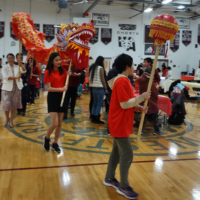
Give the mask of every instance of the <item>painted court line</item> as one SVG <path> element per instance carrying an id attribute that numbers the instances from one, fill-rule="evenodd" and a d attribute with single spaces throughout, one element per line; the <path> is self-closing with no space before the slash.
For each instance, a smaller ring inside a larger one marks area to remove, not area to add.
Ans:
<path id="1" fill-rule="evenodd" d="M 89 164 L 82 164 L 72 165 L 68 165 L 52 166 L 39 167 L 25 168 L 18 168 L 4 169 L 0 169 L 0 172 L 5 171 L 12 171 L 29 170 L 41 169 L 58 168 L 65 168 L 72 167 L 89 166 L 102 165 L 106 165 L 109 163 L 93 163 Z M 167 162 L 180 161 L 187 161 L 196 160 L 200 160 L 199 158 L 190 158 L 188 159 L 175 159 L 169 160 L 171 159 L 165 160 L 163 160 L 163 162 Z M 154 160 L 149 160 L 145 161 L 134 161 L 131 163 L 151 163 L 156 161 Z"/>

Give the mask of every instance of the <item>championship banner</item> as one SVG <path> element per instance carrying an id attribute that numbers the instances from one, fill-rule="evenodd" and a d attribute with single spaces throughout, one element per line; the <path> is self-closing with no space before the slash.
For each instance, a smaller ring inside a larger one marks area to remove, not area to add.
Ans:
<path id="1" fill-rule="evenodd" d="M 176 35 L 173 42 L 170 42 L 170 49 L 174 52 L 175 52 L 179 49 L 180 37 L 180 29 L 176 34 Z"/>
<path id="2" fill-rule="evenodd" d="M 112 39 L 112 29 L 108 28 L 102 28 L 101 31 L 101 41 L 106 45 L 110 43 Z"/>
<path id="3" fill-rule="evenodd" d="M 187 46 L 191 43 L 192 35 L 192 31 L 183 30 L 182 33 L 182 43 L 186 46 Z"/>
<path id="4" fill-rule="evenodd" d="M 1 21 L 0 22 L 0 38 L 4 37 L 5 27 L 5 22 Z"/>
<path id="5" fill-rule="evenodd" d="M 38 31 L 40 31 L 40 24 L 35 24 L 34 22 L 34 28 Z"/>
<path id="6" fill-rule="evenodd" d="M 16 36 L 15 36 L 13 31 L 12 28 L 11 21 L 10 24 L 10 37 L 17 41 L 18 40 Z"/>
<path id="7" fill-rule="evenodd" d="M 45 37 L 48 42 L 50 42 L 54 39 L 55 35 L 55 31 L 54 26 L 53 24 L 43 24 L 43 33 L 47 34 L 45 36 Z"/>
<path id="8" fill-rule="evenodd" d="M 99 28 L 96 28 L 95 26 L 95 36 L 88 41 L 92 44 L 94 44 L 98 42 L 99 34 Z"/>
<path id="9" fill-rule="evenodd" d="M 144 32 L 145 31 L 144 37 L 146 37 L 144 39 L 145 43 L 154 43 L 154 38 L 150 37 L 149 36 L 150 29 L 150 25 L 146 25 L 145 28 Z"/>

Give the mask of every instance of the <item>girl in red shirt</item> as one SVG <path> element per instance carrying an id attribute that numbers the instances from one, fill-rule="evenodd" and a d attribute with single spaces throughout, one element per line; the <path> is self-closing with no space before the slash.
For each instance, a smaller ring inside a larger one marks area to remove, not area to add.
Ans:
<path id="1" fill-rule="evenodd" d="M 67 108 L 66 99 L 66 95 L 64 102 L 63 107 L 60 107 L 63 91 L 67 91 L 68 87 L 64 85 L 66 80 L 67 74 L 71 76 L 71 71 L 67 72 L 67 70 L 61 66 L 61 58 L 59 54 L 55 52 L 50 55 L 47 67 L 44 76 L 44 83 L 46 84 L 48 92 L 47 100 L 48 110 L 51 120 L 51 125 L 48 129 L 46 137 L 44 139 L 44 149 L 48 151 L 49 151 L 50 147 L 50 137 L 53 131 L 55 130 L 55 137 L 53 145 L 52 143 L 52 148 L 55 152 L 60 153 L 60 149 L 58 144 L 57 144 L 61 131 L 61 125 L 64 113 Z"/>
<path id="2" fill-rule="evenodd" d="M 162 77 L 166 77 L 167 75 L 168 70 L 164 64 L 162 66 Z"/>
<path id="3" fill-rule="evenodd" d="M 135 87 L 134 90 L 135 88 L 135 92 L 139 92 L 139 80 L 138 80 L 141 75 L 143 74 L 143 70 L 142 69 L 138 69 L 136 75 L 137 73 L 136 79 L 134 83 Z"/>
<path id="4" fill-rule="evenodd" d="M 137 198 L 138 194 L 131 188 L 128 182 L 128 172 L 132 162 L 133 157 L 133 153 L 132 146 L 129 136 L 133 131 L 134 110 L 141 112 L 147 112 L 147 108 L 145 109 L 141 106 L 139 104 L 150 97 L 150 92 L 146 92 L 139 96 L 135 98 L 134 97 L 132 86 L 127 76 L 133 74 L 133 60 L 130 56 L 125 54 L 121 54 L 115 61 L 115 66 L 119 73 L 116 77 L 108 81 L 109 86 L 112 90 L 112 94 L 110 104 L 108 120 L 109 126 L 110 134 L 113 138 L 113 148 L 109 160 L 106 177 L 103 183 L 107 186 L 111 186 L 117 189 L 118 193 L 130 199 Z M 115 177 L 115 171 L 117 167 L 118 163 L 120 163 L 120 180 L 120 184 Z"/>

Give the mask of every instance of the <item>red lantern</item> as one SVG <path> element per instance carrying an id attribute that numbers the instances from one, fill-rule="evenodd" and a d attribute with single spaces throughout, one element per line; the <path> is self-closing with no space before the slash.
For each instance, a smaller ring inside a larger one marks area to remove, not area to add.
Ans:
<path id="1" fill-rule="evenodd" d="M 86 11 L 85 16 L 89 16 L 89 13 L 87 12 Z"/>
<path id="2" fill-rule="evenodd" d="M 94 20 L 91 20 L 92 25 L 94 22 Z"/>
<path id="3" fill-rule="evenodd" d="M 149 36 L 154 38 L 154 44 L 159 47 L 161 47 L 164 43 L 164 42 L 168 40 L 173 41 L 175 36 L 179 29 L 178 24 L 176 20 L 173 16 L 162 14 L 164 15 L 159 15 L 156 17 L 151 21 L 150 30 Z"/>

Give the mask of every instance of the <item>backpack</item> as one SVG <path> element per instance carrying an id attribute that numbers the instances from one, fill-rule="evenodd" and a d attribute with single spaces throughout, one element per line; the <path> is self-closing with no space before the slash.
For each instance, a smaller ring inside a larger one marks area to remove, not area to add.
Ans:
<path id="1" fill-rule="evenodd" d="M 172 111 L 172 115 L 170 115 L 170 117 L 168 119 L 168 123 L 172 125 L 181 125 L 183 122 L 185 125 L 184 118 L 185 118 L 184 115 L 180 110 L 176 109 Z"/>
<path id="2" fill-rule="evenodd" d="M 85 80 L 85 72 L 83 71 L 80 77 L 80 83 L 83 84 L 84 84 Z"/>

